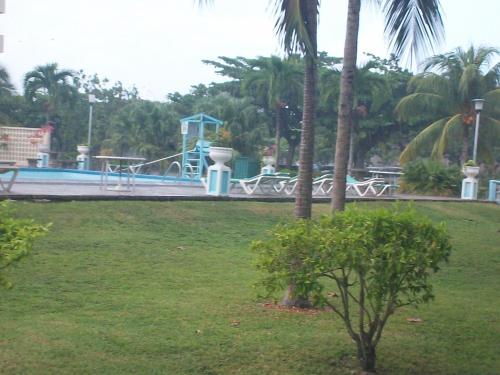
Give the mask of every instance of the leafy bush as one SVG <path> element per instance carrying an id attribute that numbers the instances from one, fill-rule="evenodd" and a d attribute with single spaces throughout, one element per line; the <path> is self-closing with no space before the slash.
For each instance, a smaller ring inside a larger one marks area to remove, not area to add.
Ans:
<path id="1" fill-rule="evenodd" d="M 448 167 L 439 162 L 430 160 L 419 160 L 405 166 L 402 178 L 401 191 L 414 192 L 426 194 L 448 195 L 455 196 L 460 193 L 460 189 L 462 177 L 460 168 L 456 166 Z"/>
<path id="2" fill-rule="evenodd" d="M 363 369 L 371 371 L 375 370 L 376 348 L 387 320 L 399 307 L 427 302 L 433 298 L 432 287 L 429 281 L 430 274 L 439 270 L 439 263 L 448 259 L 451 247 L 444 224 L 434 225 L 430 220 L 418 215 L 411 209 L 402 210 L 398 207 L 393 211 L 382 209 L 370 211 L 354 209 L 338 213 L 331 217 L 324 217 L 318 221 L 303 221 L 278 226 L 272 233 L 271 240 L 254 242 L 252 247 L 259 252 L 257 267 L 266 272 L 262 282 L 270 296 L 293 281 L 300 292 L 309 294 L 316 305 L 326 305 L 344 321 L 346 329 L 357 346 L 357 354 Z"/>
<path id="3" fill-rule="evenodd" d="M 6 278 L 3 271 L 14 262 L 18 261 L 30 253 L 35 238 L 42 236 L 48 231 L 48 226 L 44 226 L 35 224 L 30 220 L 17 219 L 13 218 L 6 202 L 0 203 L 0 285 L 9 289 L 12 285 Z"/>

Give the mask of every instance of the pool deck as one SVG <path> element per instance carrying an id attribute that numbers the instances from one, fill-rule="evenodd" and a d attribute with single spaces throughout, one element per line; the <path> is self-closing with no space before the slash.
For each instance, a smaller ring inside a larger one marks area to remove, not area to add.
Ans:
<path id="1" fill-rule="evenodd" d="M 0 199 L 43 201 L 59 201 L 112 200 L 147 200 L 160 201 L 183 200 L 242 200 L 282 202 L 293 201 L 295 197 L 284 196 L 280 194 L 263 194 L 247 195 L 240 188 L 232 189 L 229 197 L 215 197 L 207 195 L 204 188 L 198 184 L 137 184 L 134 191 L 114 191 L 101 188 L 98 183 L 69 182 L 56 182 L 52 181 L 36 182 L 17 181 L 14 185 L 10 193 L 0 193 Z M 396 194 L 391 196 L 377 197 L 364 197 L 348 196 L 347 200 L 351 201 L 386 200 L 413 200 L 436 201 L 454 201 L 467 202 L 458 198 L 410 195 L 404 194 Z M 313 197 L 314 202 L 328 202 L 330 197 Z"/>

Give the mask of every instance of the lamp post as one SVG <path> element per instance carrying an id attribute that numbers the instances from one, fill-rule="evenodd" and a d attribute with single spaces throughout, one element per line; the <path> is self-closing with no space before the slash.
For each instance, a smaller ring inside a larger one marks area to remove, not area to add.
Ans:
<path id="1" fill-rule="evenodd" d="M 91 161 L 91 144 L 92 124 L 93 105 L 96 101 L 96 97 L 92 94 L 88 94 L 89 108 L 89 115 L 88 136 L 88 141 L 87 143 L 89 150 L 88 168 L 90 169 Z"/>
<path id="2" fill-rule="evenodd" d="M 484 101 L 486 100 L 482 99 L 473 99 L 472 101 L 474 105 L 474 107 L 476 114 L 476 120 L 474 137 L 473 154 L 473 161 L 476 162 L 477 153 L 478 135 L 480 119 L 480 113 L 483 109 Z"/>

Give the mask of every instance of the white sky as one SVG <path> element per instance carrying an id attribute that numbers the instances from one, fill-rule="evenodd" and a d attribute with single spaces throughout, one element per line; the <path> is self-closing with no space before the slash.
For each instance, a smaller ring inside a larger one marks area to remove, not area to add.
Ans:
<path id="1" fill-rule="evenodd" d="M 187 93 L 191 85 L 224 80 L 213 73 L 213 68 L 202 63 L 201 59 L 214 59 L 218 56 L 238 56 L 253 57 L 282 53 L 273 30 L 273 15 L 268 0 L 215 0 L 215 6 L 200 9 L 193 0 L 6 0 L 6 14 L 0 15 L 0 32 L 5 38 L 4 53 L 0 54 L 0 63 L 7 68 L 15 85 L 20 89 L 23 75 L 38 65 L 56 61 L 61 68 L 78 70 L 82 69 L 87 73 L 98 73 L 101 78 L 107 77 L 112 82 L 121 80 L 127 88 L 135 84 L 142 98 L 164 100 L 167 94 L 176 91 Z M 500 30 L 498 19 L 500 12 L 500 0 L 441 0 L 445 16 L 446 42 L 435 52 L 447 52 L 459 46 L 467 47 L 471 44 L 500 47 Z M 319 48 L 333 56 L 342 56 L 347 0 L 322 0 L 319 31 Z M 385 57 L 388 53 L 383 36 L 382 22 L 376 11 L 368 8 L 362 12 L 359 50 Z"/>

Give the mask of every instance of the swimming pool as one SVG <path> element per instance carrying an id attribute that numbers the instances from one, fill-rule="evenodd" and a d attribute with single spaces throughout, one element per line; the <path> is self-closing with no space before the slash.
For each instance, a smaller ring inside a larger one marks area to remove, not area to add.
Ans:
<path id="1" fill-rule="evenodd" d="M 101 178 L 101 173 L 98 171 L 86 171 L 71 169 L 41 168 L 19 168 L 19 173 L 17 179 L 20 182 L 32 182 L 43 181 L 56 182 L 60 181 L 71 182 L 76 182 L 99 183 Z M 173 183 L 178 182 L 183 183 L 190 182 L 199 182 L 199 181 L 183 178 L 167 177 L 151 175 L 140 175 L 136 175 L 136 183 L 139 184 L 143 183 L 147 184 L 160 183 Z M 108 180 L 115 181 L 119 179 L 119 173 L 108 173 Z M 4 176 L 8 177 L 12 172 L 4 175 Z M 123 173 L 122 178 L 127 178 Z"/>

